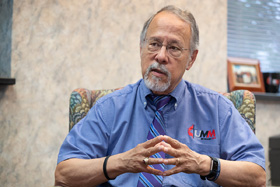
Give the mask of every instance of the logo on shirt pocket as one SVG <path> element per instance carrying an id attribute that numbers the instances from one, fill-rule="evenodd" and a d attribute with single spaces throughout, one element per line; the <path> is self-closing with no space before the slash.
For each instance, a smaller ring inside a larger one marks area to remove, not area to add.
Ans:
<path id="1" fill-rule="evenodd" d="M 216 136 L 215 129 L 209 130 L 204 131 L 206 130 L 204 130 L 196 129 L 194 123 L 192 126 L 188 128 L 188 135 L 192 137 L 193 138 L 201 139 L 202 140 L 209 140 L 216 139 Z"/>

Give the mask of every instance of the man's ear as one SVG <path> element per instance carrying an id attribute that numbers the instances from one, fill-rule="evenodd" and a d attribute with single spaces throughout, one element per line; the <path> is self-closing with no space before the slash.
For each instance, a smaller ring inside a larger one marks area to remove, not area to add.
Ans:
<path id="1" fill-rule="evenodd" d="M 189 70 L 191 68 L 195 61 L 198 53 L 198 50 L 195 50 L 192 54 L 191 59 L 188 63 L 186 69 L 187 70 Z"/>

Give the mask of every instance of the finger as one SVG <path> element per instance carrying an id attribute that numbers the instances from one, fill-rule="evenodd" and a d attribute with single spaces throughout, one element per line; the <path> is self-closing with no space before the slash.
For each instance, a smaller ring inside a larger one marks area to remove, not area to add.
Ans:
<path id="1" fill-rule="evenodd" d="M 164 159 L 162 158 L 149 158 L 148 163 L 148 165 L 161 164 L 165 163 L 164 162 Z"/>
<path id="2" fill-rule="evenodd" d="M 156 145 L 156 146 L 148 148 L 147 147 L 144 151 L 144 155 L 147 157 L 149 157 L 159 152 L 163 151 L 164 147 L 161 145 Z"/>
<path id="3" fill-rule="evenodd" d="M 164 137 L 163 135 L 163 140 L 167 143 L 171 145 L 172 147 L 176 149 L 181 147 L 182 144 L 177 140 L 165 135 Z"/>
<path id="4" fill-rule="evenodd" d="M 157 144 L 163 140 L 163 136 L 159 135 L 161 136 L 158 136 L 154 138 L 143 143 L 144 148 L 147 148 L 155 146 Z"/>
<path id="5" fill-rule="evenodd" d="M 176 166 L 172 168 L 172 169 L 164 171 L 163 174 L 163 176 L 168 176 L 178 173 L 182 172 L 182 169 L 180 167 Z"/>
<path id="6" fill-rule="evenodd" d="M 171 147 L 171 145 L 163 141 L 159 143 L 156 145 L 158 146 Z"/>
<path id="7" fill-rule="evenodd" d="M 165 153 L 170 155 L 176 158 L 180 156 L 179 153 L 179 151 L 171 147 L 164 147 L 162 151 Z"/>
<path id="8" fill-rule="evenodd" d="M 147 169 L 143 172 L 145 172 L 157 175 L 163 175 L 163 172 L 159 170 L 153 168 L 149 166 L 145 168 Z"/>
<path id="9" fill-rule="evenodd" d="M 166 165 L 177 165 L 177 166 L 181 164 L 180 158 L 172 158 L 168 159 L 164 159 L 163 163 Z"/>

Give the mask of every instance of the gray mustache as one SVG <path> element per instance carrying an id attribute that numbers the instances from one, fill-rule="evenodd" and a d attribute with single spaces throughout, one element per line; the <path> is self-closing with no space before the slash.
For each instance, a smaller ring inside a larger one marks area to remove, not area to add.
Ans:
<path id="1" fill-rule="evenodd" d="M 151 72 L 152 69 L 157 69 L 166 74 L 167 74 L 169 77 L 170 73 L 163 64 L 160 64 L 156 62 L 155 62 L 148 67 L 148 71 L 146 72 Z"/>

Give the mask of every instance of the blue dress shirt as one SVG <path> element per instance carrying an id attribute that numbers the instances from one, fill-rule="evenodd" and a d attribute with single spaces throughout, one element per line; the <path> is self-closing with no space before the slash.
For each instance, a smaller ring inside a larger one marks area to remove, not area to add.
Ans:
<path id="1" fill-rule="evenodd" d="M 265 169 L 264 149 L 246 122 L 240 115 L 231 102 L 223 96 L 215 92 L 198 85 L 182 80 L 170 95 L 173 97 L 170 103 L 164 108 L 163 113 L 165 121 L 166 136 L 167 135 L 187 145 L 190 149 L 199 153 L 227 160 L 249 161 L 257 164 Z M 150 125 L 154 117 L 156 108 L 146 100 L 146 96 L 152 93 L 145 85 L 142 79 L 136 83 L 107 95 L 98 100 L 88 113 L 86 117 L 76 124 L 67 136 L 61 147 L 58 158 L 58 163 L 64 160 L 72 158 L 90 159 L 113 155 L 127 151 L 146 141 Z M 198 174 L 179 173 L 171 176 L 164 177 L 162 186 L 218 186 L 215 182 L 201 180 Z M 136 186 L 139 178 L 139 173 L 126 173 L 119 176 L 115 179 L 99 186 L 124 186 L 131 187 Z M 175 166 L 169 165 L 167 170 Z M 167 158 L 172 156 L 166 155 Z"/>

